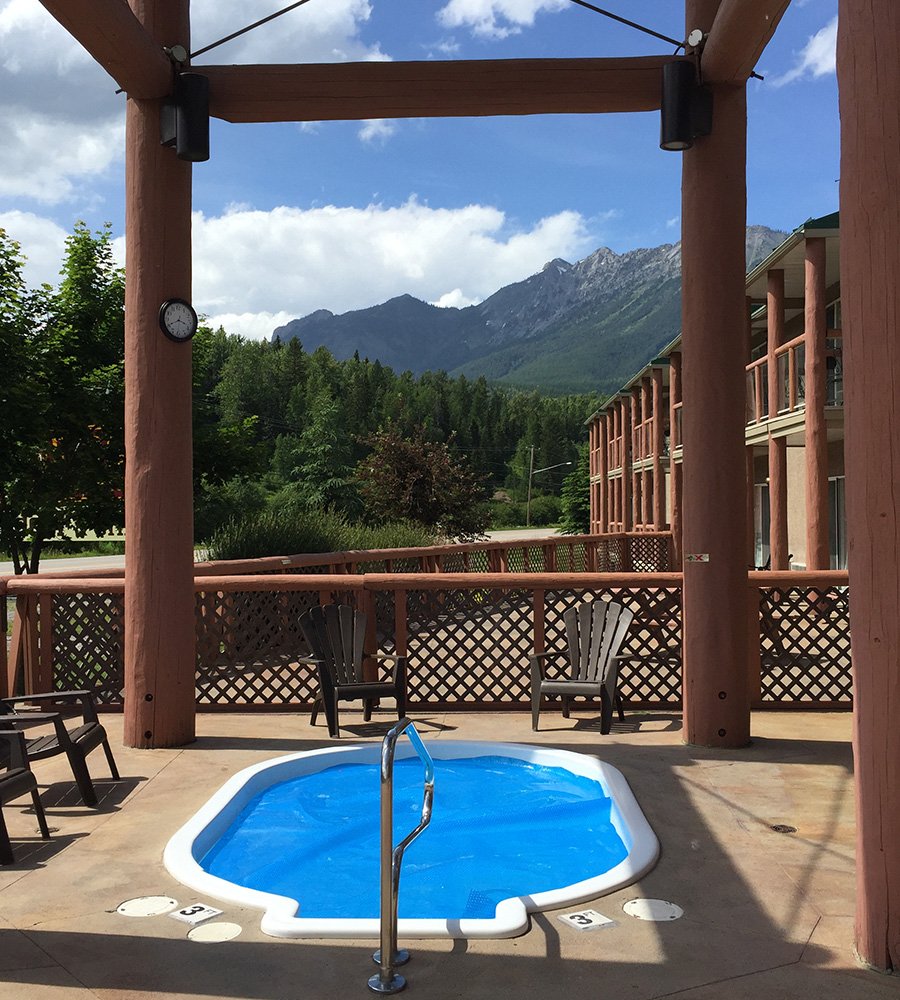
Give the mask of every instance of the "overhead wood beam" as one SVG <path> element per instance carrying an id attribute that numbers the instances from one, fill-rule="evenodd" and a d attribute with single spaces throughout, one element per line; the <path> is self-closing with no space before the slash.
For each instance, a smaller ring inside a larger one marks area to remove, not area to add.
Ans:
<path id="1" fill-rule="evenodd" d="M 232 122 L 359 120 L 369 119 L 652 111 L 660 107 L 661 66 L 675 56 L 604 59 L 566 59 L 388 62 L 294 65 L 194 66 L 194 71 L 210 77 L 210 115 Z"/>
<path id="2" fill-rule="evenodd" d="M 171 92 L 173 75 L 172 64 L 160 45 L 155 42 L 145 30 L 125 0 L 41 0 L 44 7 L 94 58 L 129 96 L 141 99 L 152 99 L 167 96 Z M 187 39 L 173 39 L 168 44 L 190 44 Z"/>
<path id="3" fill-rule="evenodd" d="M 742 84 L 749 78 L 791 0 L 722 0 L 701 56 L 701 70 L 704 83 L 721 83 Z"/>

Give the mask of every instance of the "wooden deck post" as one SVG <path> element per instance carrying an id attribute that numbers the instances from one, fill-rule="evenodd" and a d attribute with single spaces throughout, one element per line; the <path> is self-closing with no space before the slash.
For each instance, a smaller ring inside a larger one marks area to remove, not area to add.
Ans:
<path id="1" fill-rule="evenodd" d="M 829 569 L 828 449 L 825 416 L 826 378 L 826 313 L 825 290 L 826 241 L 821 238 L 807 238 L 805 268 L 805 399 L 806 507 L 807 541 L 806 566 L 808 570 Z"/>
<path id="2" fill-rule="evenodd" d="M 160 100 L 127 100 L 126 185 L 126 357 L 125 392 L 126 477 L 125 702 L 124 739 L 126 745 L 149 748 L 181 745 L 195 738 L 195 622 L 193 576 L 191 393 L 191 345 L 167 340 L 158 325 L 160 303 L 171 297 L 191 299 L 191 167 L 159 142 Z M 131 4 L 144 27 L 160 44 L 190 46 L 188 0 L 158 0 Z"/>
<path id="3" fill-rule="evenodd" d="M 788 570 L 788 549 L 787 446 L 785 437 L 774 437 L 771 431 L 771 423 L 777 415 L 777 404 L 779 384 L 775 350 L 784 342 L 784 305 L 785 299 L 784 270 L 772 268 L 767 275 L 767 340 L 769 415 L 770 427 L 768 441 L 770 524 L 770 569 L 775 570 Z"/>
<path id="4" fill-rule="evenodd" d="M 604 413 L 599 419 L 598 434 L 598 466 L 597 471 L 599 478 L 597 495 L 598 499 L 598 513 L 596 529 L 598 533 L 604 534 L 609 530 L 608 493 L 609 484 L 608 477 L 608 462 L 607 419 Z"/>
<path id="5" fill-rule="evenodd" d="M 689 404 L 683 416 L 684 450 L 684 739 L 689 744 L 737 748 L 749 742 L 750 714 L 747 674 L 747 567 L 745 559 L 746 512 L 744 332 L 745 328 L 746 86 L 714 86 L 713 132 L 683 154 L 682 203 L 682 266 L 683 394 Z M 687 0 L 686 27 L 708 31 L 718 7 L 718 0 Z"/>
<path id="6" fill-rule="evenodd" d="M 900 99 L 900 6 L 893 0 L 840 0 L 837 61 L 841 123 L 841 168 L 840 172 L 842 313 L 845 357 L 845 460 L 849 539 L 849 571 L 853 597 L 852 657 L 854 680 L 854 742 L 857 833 L 857 894 L 856 949 L 862 961 L 881 970 L 900 970 L 900 770 L 900 731 L 896 716 L 900 630 L 900 580 L 897 545 L 900 523 L 896 470 L 900 465 L 900 438 L 893 415 L 900 411 L 900 341 L 897 324 L 900 313 L 900 202 L 897 198 L 897 179 L 900 174 L 900 145 L 897 140 Z"/>
<path id="7" fill-rule="evenodd" d="M 667 527 L 665 504 L 665 476 L 663 470 L 663 453 L 665 445 L 663 410 L 663 371 L 656 367 L 652 372 L 652 409 L 653 413 L 652 470 L 653 491 L 652 516 L 654 530 L 661 531 Z"/>
<path id="8" fill-rule="evenodd" d="M 679 413 L 682 409 L 677 406 L 682 402 L 682 355 L 680 351 L 672 354 L 670 358 L 670 456 L 669 460 L 670 474 L 670 513 L 673 554 L 673 569 L 680 570 L 682 566 L 682 521 L 683 463 L 676 460 L 675 451 L 681 444 L 679 429 Z"/>

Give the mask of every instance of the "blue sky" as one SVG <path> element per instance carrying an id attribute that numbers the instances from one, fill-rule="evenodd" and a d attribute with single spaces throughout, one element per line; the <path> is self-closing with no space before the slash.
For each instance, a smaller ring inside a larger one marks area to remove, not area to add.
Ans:
<path id="1" fill-rule="evenodd" d="M 233 333 L 266 338 L 275 326 L 321 307 L 337 312 L 364 307 L 405 292 L 442 305 L 467 305 L 533 273 L 554 256 L 576 261 L 603 245 L 618 251 L 678 241 L 681 155 L 658 150 L 658 114 L 264 125 L 212 124 L 210 161 L 194 166 L 194 302 L 198 309 Z M 119 238 L 124 226 L 124 101 L 107 75 L 97 68 L 35 0 L 0 0 L 0 114 L 5 140 L 0 149 L 0 225 L 24 246 L 30 281 L 55 281 L 64 239 L 79 218 L 96 227 L 108 221 Z M 197 60 L 220 63 L 640 55 L 671 52 L 673 47 L 562 0 L 313 0 L 298 10 Z M 787 230 L 838 207 L 839 128 L 834 58 L 837 0 L 794 0 L 756 68 L 767 79 L 749 81 L 748 222 Z M 194 49 L 283 6 L 287 0 L 192 0 Z M 602 6 L 672 37 L 683 36 L 682 4 L 664 0 L 603 0 Z"/>

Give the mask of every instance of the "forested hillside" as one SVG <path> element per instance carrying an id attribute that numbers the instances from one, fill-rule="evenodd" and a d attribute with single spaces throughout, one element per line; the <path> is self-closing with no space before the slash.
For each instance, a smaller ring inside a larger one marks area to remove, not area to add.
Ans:
<path id="1" fill-rule="evenodd" d="M 313 506 L 328 506 L 354 513 L 360 508 L 354 469 L 369 452 L 373 433 L 388 426 L 408 438 L 421 427 L 427 440 L 448 443 L 451 454 L 463 460 L 484 482 L 488 492 L 503 489 L 524 499 L 532 444 L 536 469 L 575 461 L 585 433 L 584 421 L 600 402 L 596 395 L 549 397 L 490 386 L 485 378 L 450 377 L 444 372 L 427 372 L 418 378 L 357 357 L 338 362 L 324 347 L 308 354 L 295 338 L 285 344 L 247 341 L 203 328 L 194 339 L 195 471 L 198 537 L 205 537 L 231 508 L 261 509 L 267 498 L 285 489 Z M 535 492 L 558 491 L 564 470 L 535 479 Z"/>

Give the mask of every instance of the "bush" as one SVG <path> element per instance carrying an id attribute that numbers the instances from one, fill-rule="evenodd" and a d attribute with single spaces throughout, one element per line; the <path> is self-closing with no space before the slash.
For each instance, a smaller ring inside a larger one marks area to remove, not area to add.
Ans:
<path id="1" fill-rule="evenodd" d="M 494 529 L 517 528 L 525 525 L 526 515 L 524 503 L 513 501 L 494 501 L 491 505 L 491 525 Z"/>
<path id="2" fill-rule="evenodd" d="M 204 476 L 200 481 L 198 493 L 195 499 L 194 526 L 194 538 L 199 543 L 208 542 L 216 532 L 230 522 L 244 517 L 261 513 L 266 508 L 267 496 L 265 488 L 257 481 L 245 478 L 235 477 L 223 483 L 211 482 Z"/>
<path id="3" fill-rule="evenodd" d="M 532 498 L 531 507 L 531 526 L 546 526 L 555 524 L 560 520 L 561 508 L 559 498 L 552 496 L 539 496 Z"/>
<path id="4" fill-rule="evenodd" d="M 421 526 L 406 522 L 395 522 L 375 527 L 351 522 L 344 516 L 332 511 L 306 508 L 285 501 L 262 512 L 234 519 L 217 530 L 209 540 L 208 557 L 212 560 L 229 560 L 292 555 L 360 549 L 410 547 L 434 544 L 435 537 Z"/>

